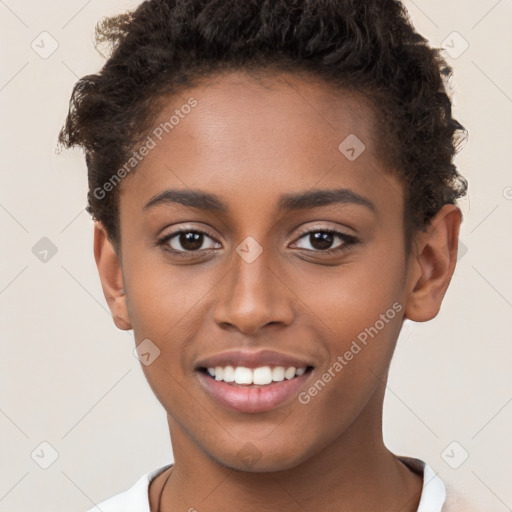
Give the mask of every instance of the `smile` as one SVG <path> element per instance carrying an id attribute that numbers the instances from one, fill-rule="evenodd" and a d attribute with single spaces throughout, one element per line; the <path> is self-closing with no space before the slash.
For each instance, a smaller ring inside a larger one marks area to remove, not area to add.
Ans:
<path id="1" fill-rule="evenodd" d="M 220 367 L 201 368 L 197 373 L 201 385 L 209 397 L 213 398 L 217 403 L 229 409 L 245 413 L 259 413 L 272 410 L 286 403 L 295 398 L 311 374 L 313 367 L 309 366 L 300 368 L 277 366 L 272 368 L 268 366 L 254 368 L 226 366 Z"/>
<path id="2" fill-rule="evenodd" d="M 243 385 L 267 385 L 273 382 L 281 382 L 285 380 L 289 380 L 297 376 L 300 376 L 305 373 L 307 367 L 297 368 L 291 366 L 287 368 L 283 366 L 277 366 L 273 368 L 269 366 L 264 366 L 253 369 L 241 366 L 236 367 L 230 366 L 221 367 L 221 366 L 207 368 L 207 373 L 216 380 Z"/>

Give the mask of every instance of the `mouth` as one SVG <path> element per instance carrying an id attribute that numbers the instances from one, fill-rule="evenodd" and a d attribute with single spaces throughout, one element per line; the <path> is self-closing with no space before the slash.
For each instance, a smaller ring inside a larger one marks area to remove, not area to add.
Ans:
<path id="1" fill-rule="evenodd" d="M 250 387 L 258 388 L 287 380 L 291 380 L 301 376 L 311 371 L 313 367 L 309 365 L 297 368 L 293 366 L 286 367 L 284 366 L 263 366 L 254 368 L 250 368 L 242 366 L 235 366 L 228 365 L 224 367 L 223 366 L 211 367 L 199 367 L 198 371 L 203 373 L 215 381 L 221 381 L 235 386 Z"/>
<path id="2" fill-rule="evenodd" d="M 287 403 L 296 398 L 301 388 L 305 386 L 313 371 L 314 367 L 310 365 L 305 365 L 298 367 L 291 366 L 269 365 L 254 367 L 226 365 L 227 366 L 203 367 L 198 367 L 196 373 L 202 387 L 210 398 L 225 408 L 245 413 L 259 413 L 272 410 Z"/>

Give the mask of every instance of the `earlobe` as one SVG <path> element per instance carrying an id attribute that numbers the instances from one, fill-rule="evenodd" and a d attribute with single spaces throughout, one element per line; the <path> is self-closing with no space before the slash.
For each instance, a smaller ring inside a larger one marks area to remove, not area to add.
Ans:
<path id="1" fill-rule="evenodd" d="M 118 255 L 114 247 L 108 238 L 105 228 L 99 221 L 95 221 L 94 228 L 94 255 L 99 274 L 104 295 L 106 299 L 115 324 L 120 330 L 130 330 L 132 328 L 127 309 L 123 278 L 120 260 Z"/>
<path id="2" fill-rule="evenodd" d="M 415 254 L 411 256 L 413 260 L 410 266 L 409 290 L 405 310 L 405 317 L 418 322 L 431 320 L 437 315 L 455 269 L 457 254 L 459 232 L 462 215 L 460 209 L 454 205 L 444 205 L 432 220 L 426 231 L 419 236 Z"/>

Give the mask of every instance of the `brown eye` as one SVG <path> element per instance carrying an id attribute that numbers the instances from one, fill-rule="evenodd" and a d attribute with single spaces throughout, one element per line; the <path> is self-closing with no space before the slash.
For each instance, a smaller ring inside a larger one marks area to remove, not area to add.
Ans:
<path id="1" fill-rule="evenodd" d="M 197 230 L 184 229 L 175 232 L 166 236 L 158 242 L 159 245 L 163 245 L 169 247 L 171 251 L 179 253 L 196 252 L 203 250 L 213 249 L 221 245 L 217 242 L 205 232 Z M 206 242 L 206 247 L 204 246 Z"/>
<path id="2" fill-rule="evenodd" d="M 321 250 L 325 250 L 330 249 L 335 239 L 335 235 L 331 233 L 323 232 L 316 232 L 308 235 L 309 241 L 311 246 L 316 249 Z"/>
<path id="3" fill-rule="evenodd" d="M 196 232 L 183 232 L 172 238 L 171 241 L 172 242 L 176 241 L 182 247 L 186 250 L 194 251 L 195 250 L 200 249 L 204 242 L 204 234 Z M 176 246 L 172 248 L 177 249 Z M 171 248 L 173 245 L 171 242 Z"/>
<path id="4" fill-rule="evenodd" d="M 346 250 L 359 241 L 354 237 L 332 229 L 316 229 L 303 233 L 299 239 L 300 240 L 304 239 L 310 247 L 298 247 L 300 248 L 315 252 L 331 253 Z M 336 240 L 337 239 L 342 241 L 333 247 Z"/>

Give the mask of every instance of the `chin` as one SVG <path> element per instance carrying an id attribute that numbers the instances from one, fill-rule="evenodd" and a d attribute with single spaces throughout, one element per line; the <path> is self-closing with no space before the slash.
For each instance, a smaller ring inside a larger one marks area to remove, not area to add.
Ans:
<path id="1" fill-rule="evenodd" d="M 305 462 L 307 458 L 305 453 L 297 451 L 297 443 L 289 447 L 281 447 L 280 451 L 276 451 L 275 447 L 263 446 L 247 441 L 241 448 L 234 452 L 219 454 L 214 454 L 210 453 L 210 457 L 218 464 L 227 468 L 237 471 L 251 473 L 270 473 L 288 470 L 296 467 Z"/>

